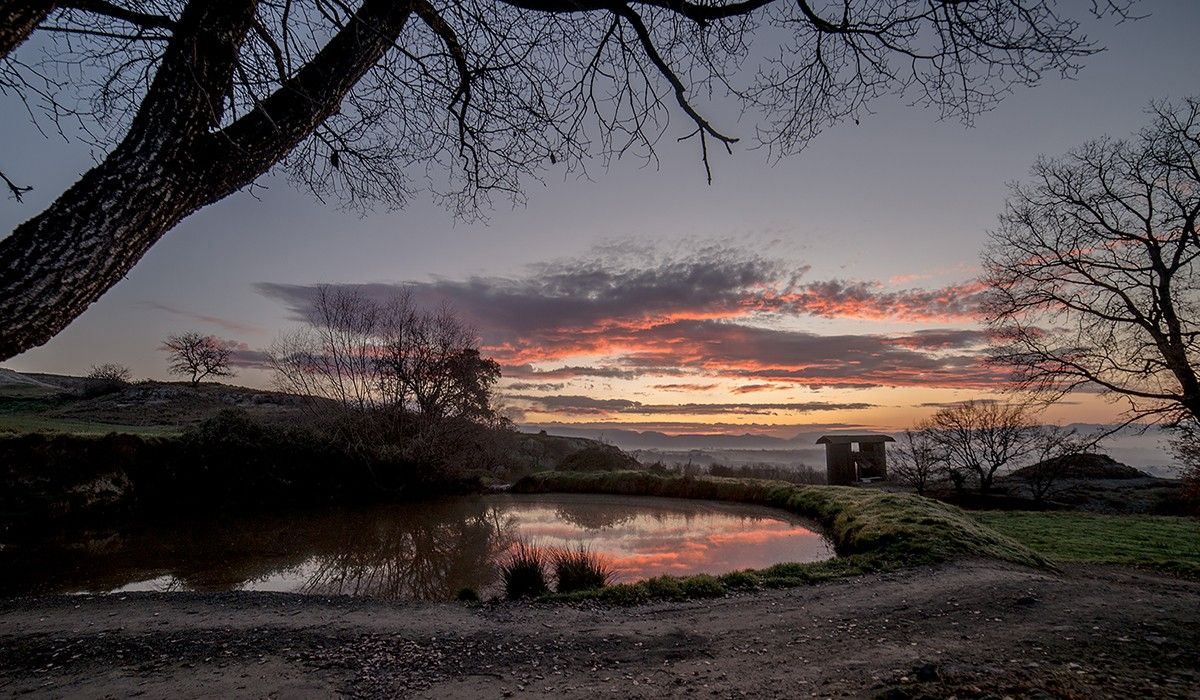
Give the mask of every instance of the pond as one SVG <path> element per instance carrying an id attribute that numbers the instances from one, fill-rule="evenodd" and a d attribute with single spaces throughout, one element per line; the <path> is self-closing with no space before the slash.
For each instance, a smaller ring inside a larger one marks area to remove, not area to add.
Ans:
<path id="1" fill-rule="evenodd" d="M 447 600 L 467 586 L 488 597 L 502 593 L 499 565 L 518 540 L 549 547 L 588 547 L 617 572 L 617 581 L 629 582 L 659 575 L 717 574 L 785 562 L 814 562 L 835 556 L 831 544 L 812 523 L 771 508 L 695 500 L 587 495 L 521 495 L 497 494 L 442 499 L 417 503 L 277 516 L 240 517 L 202 523 L 142 524 L 111 531 L 63 532 L 33 541 L 6 542 L 0 550 L 0 594 L 154 591 L 278 591 L 325 595 L 347 595 L 402 599 Z"/>

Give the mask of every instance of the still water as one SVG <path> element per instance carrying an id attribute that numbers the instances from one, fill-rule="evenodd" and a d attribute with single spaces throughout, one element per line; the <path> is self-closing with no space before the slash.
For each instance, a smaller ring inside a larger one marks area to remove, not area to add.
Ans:
<path id="1" fill-rule="evenodd" d="M 811 562 L 833 557 L 832 545 L 811 523 L 774 509 L 703 501 L 588 495 L 503 495 L 452 498 L 409 504 L 280 516 L 228 519 L 204 523 L 126 527 L 121 530 L 61 533 L 34 541 L 6 542 L 0 550 L 0 594 L 155 591 L 209 591 L 254 590 L 435 600 L 448 599 L 467 586 L 487 597 L 501 593 L 498 565 L 518 540 L 546 546 L 585 546 L 602 557 L 625 583 L 659 575 L 716 574 L 786 562 Z"/>

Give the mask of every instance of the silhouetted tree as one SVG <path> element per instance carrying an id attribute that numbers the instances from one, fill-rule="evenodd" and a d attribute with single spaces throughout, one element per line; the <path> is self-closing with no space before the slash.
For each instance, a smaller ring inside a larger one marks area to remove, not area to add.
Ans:
<path id="1" fill-rule="evenodd" d="M 986 279 L 991 288 L 985 309 L 996 338 L 995 359 L 1015 369 L 1020 384 L 1053 400 L 1074 389 L 1097 389 L 1127 402 L 1129 419 L 1200 420 L 1200 379 L 1196 371 L 1200 334 L 1197 218 L 1200 214 L 1200 101 L 1191 98 L 1180 104 L 1155 103 L 1152 124 L 1127 140 L 1104 138 L 1089 142 L 1062 157 L 1038 159 L 1028 184 L 1015 185 L 985 257 Z"/>
<path id="2" fill-rule="evenodd" d="M 401 422 L 410 415 L 430 425 L 453 419 L 489 423 L 496 420 L 490 394 L 501 373 L 497 362 L 480 354 L 476 333 L 447 308 L 431 311 L 418 308 L 405 291 L 379 303 L 354 290 L 321 286 L 315 291 L 305 325 L 278 338 L 268 353 L 280 389 L 321 400 L 312 404 L 316 409 L 344 408 L 387 412 Z"/>
<path id="3" fill-rule="evenodd" d="M 93 365 L 86 378 L 105 382 L 120 383 L 128 383 L 132 377 L 132 370 L 127 366 L 117 363 L 101 363 L 103 364 Z"/>
<path id="4" fill-rule="evenodd" d="M 923 423 L 905 431 L 890 451 L 891 455 L 889 470 L 893 479 L 914 489 L 918 494 L 923 495 L 927 487 L 944 472 L 947 462 L 944 448 L 940 445 L 928 423 Z"/>
<path id="5" fill-rule="evenodd" d="M 996 474 L 1000 469 L 1016 465 L 1036 447 L 1037 429 L 1030 421 L 1028 412 L 1023 406 L 989 401 L 968 401 L 940 409 L 929 419 L 930 435 L 942 454 L 957 489 L 961 489 L 963 473 L 973 475 L 981 493 L 990 491 Z"/>
<path id="6" fill-rule="evenodd" d="M 163 348 L 168 354 L 169 369 L 171 373 L 189 377 L 191 384 L 195 386 L 206 377 L 227 377 L 236 374 L 230 366 L 230 361 L 234 348 L 232 344 L 214 336 L 201 334 L 195 331 L 189 331 L 181 334 L 169 336 L 164 342 Z"/>
<path id="7" fill-rule="evenodd" d="M 1042 503 L 1051 496 L 1062 492 L 1064 480 L 1071 468 L 1073 458 L 1096 444 L 1094 439 L 1080 435 L 1073 429 L 1062 428 L 1057 426 L 1038 426 L 1035 430 L 1032 446 L 1028 456 L 1029 465 L 1019 470 L 1019 479 L 1026 487 L 1034 503 Z"/>
<path id="8" fill-rule="evenodd" d="M 1034 85 L 1048 72 L 1070 73 L 1097 48 L 1053 0 L 852 0 L 812 3 L 808 0 L 450 0 L 361 0 L 357 3 L 298 0 L 0 0 L 0 85 L 45 119 L 68 122 L 105 157 L 48 207 L 0 241 L 0 360 L 46 342 L 124 276 L 156 241 L 188 215 L 250 185 L 278 165 L 321 199 L 337 198 L 356 206 L 375 201 L 405 205 L 423 175 L 436 196 L 459 215 L 499 197 L 520 199 L 520 182 L 554 164 L 574 172 L 629 152 L 651 160 L 676 107 L 688 123 L 681 137 L 695 139 L 707 170 L 710 144 L 729 148 L 737 139 L 710 122 L 694 95 L 725 95 L 763 117 L 752 132 L 774 157 L 795 152 L 824 127 L 857 116 L 881 93 L 908 93 L 914 101 L 968 121 L 1016 85 Z M 1095 14 L 1124 13 L 1130 0 L 1091 0 Z M 749 56 L 768 56 L 759 71 L 745 70 Z"/>

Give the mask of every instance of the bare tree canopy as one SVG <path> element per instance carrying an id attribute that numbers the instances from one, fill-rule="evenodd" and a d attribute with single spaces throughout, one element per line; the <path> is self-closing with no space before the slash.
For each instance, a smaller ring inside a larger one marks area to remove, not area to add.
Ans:
<path id="1" fill-rule="evenodd" d="M 0 0 L 0 88 L 19 97 L 47 129 L 80 129 L 106 156 L 46 209 L 0 240 L 0 360 L 48 341 L 126 274 L 159 238 L 193 212 L 252 184 L 278 166 L 318 197 L 360 206 L 375 202 L 401 207 L 417 189 L 429 189 L 457 214 L 466 214 L 498 197 L 521 199 L 521 182 L 552 167 L 572 173 L 626 154 L 653 160 L 660 137 L 693 138 L 707 168 L 709 147 L 730 147 L 738 137 L 704 117 L 709 101 L 727 99 L 759 115 L 753 139 L 776 157 L 795 152 L 824 127 L 860 114 L 874 97 L 895 92 L 967 121 L 1016 86 L 1036 84 L 1047 72 L 1071 74 L 1095 47 L 1074 18 L 1058 13 L 1055 0 L 678 0 L 363 0 L 355 7 L 339 0 Z M 1091 0 L 1092 13 L 1124 16 L 1131 0 Z M 686 126 L 671 128 L 671 115 L 683 118 Z M 15 195 L 25 188 L 6 177 Z"/>
<path id="2" fill-rule="evenodd" d="M 1035 164 L 1031 183 L 1015 185 L 984 259 L 990 292 L 984 311 L 996 337 L 995 359 L 1013 367 L 1022 386 L 1056 399 L 1071 390 L 1100 390 L 1127 401 L 1130 419 L 1200 419 L 1200 380 L 1195 372 L 1200 335 L 1197 218 L 1200 214 L 1200 100 L 1192 98 L 1179 104 L 1154 104 L 1152 124 L 1128 140 L 1098 139 L 1058 158 L 1042 158 Z"/>
<path id="3" fill-rule="evenodd" d="M 193 386 L 198 385 L 201 380 L 209 376 L 218 377 L 234 376 L 234 372 L 230 366 L 230 361 L 234 348 L 232 344 L 214 336 L 201 334 L 195 331 L 189 331 L 181 334 L 169 336 L 164 342 L 162 349 L 168 353 L 169 369 L 171 373 L 188 377 Z"/>
<path id="4" fill-rule="evenodd" d="M 937 447 L 949 471 L 974 476 L 981 493 L 990 492 L 995 476 L 1000 470 L 1017 465 L 1037 448 L 1040 432 L 1031 421 L 1029 411 L 1021 405 L 984 401 L 968 401 L 940 409 L 929 420 L 927 429 L 932 441 Z"/>
<path id="5" fill-rule="evenodd" d="M 117 363 L 103 363 L 101 364 L 93 365 L 88 373 L 87 378 L 106 382 L 127 383 L 131 381 L 132 377 L 132 371 L 128 366 Z"/>
<path id="6" fill-rule="evenodd" d="M 928 423 L 923 423 L 905 431 L 892 449 L 890 469 L 893 479 L 914 489 L 918 495 L 923 495 L 927 489 L 943 472 L 946 466 L 946 455 L 943 446 L 935 439 L 934 432 Z"/>
<path id="7" fill-rule="evenodd" d="M 496 422 L 491 390 L 500 377 L 499 364 L 479 353 L 479 342 L 475 332 L 447 308 L 431 311 L 418 308 L 405 292 L 379 303 L 353 290 L 317 288 L 306 324 L 277 338 L 267 355 L 281 390 L 317 399 L 311 406 L 322 413 L 325 409 L 384 412 L 400 423 L 411 415 L 428 427 L 447 421 Z"/>

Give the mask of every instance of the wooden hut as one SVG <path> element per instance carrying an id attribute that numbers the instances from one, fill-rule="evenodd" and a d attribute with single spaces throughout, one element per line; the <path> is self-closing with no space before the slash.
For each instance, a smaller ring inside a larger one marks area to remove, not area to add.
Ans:
<path id="1" fill-rule="evenodd" d="M 827 483 L 833 485 L 846 485 L 865 480 L 882 480 L 887 478 L 886 454 L 885 443 L 895 441 L 891 436 L 880 434 L 840 434 L 823 436 L 817 440 L 817 444 L 824 444 L 826 448 L 827 472 Z"/>

